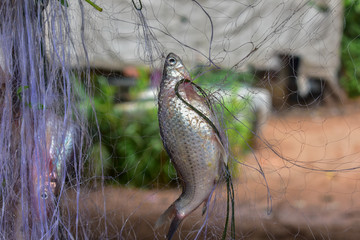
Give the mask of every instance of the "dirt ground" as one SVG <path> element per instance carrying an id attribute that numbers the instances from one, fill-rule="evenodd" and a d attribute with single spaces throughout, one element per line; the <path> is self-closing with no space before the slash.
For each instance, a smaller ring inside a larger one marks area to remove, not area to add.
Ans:
<path id="1" fill-rule="evenodd" d="M 236 232 L 237 239 L 360 239 L 360 168 L 360 132 L 360 106 L 359 101 L 340 106 L 320 107 L 316 109 L 298 109 L 272 116 L 262 131 L 263 141 L 257 141 L 257 149 L 243 159 L 244 165 L 240 165 L 240 176 L 234 180 Z M 104 237 L 105 227 L 108 235 L 116 239 L 164 239 L 168 225 L 156 231 L 153 227 L 156 220 L 179 195 L 181 190 L 139 190 L 116 187 L 107 187 L 102 190 L 80 195 L 80 218 L 79 225 L 93 233 L 90 239 L 98 239 Z M 226 207 L 223 185 L 215 194 L 215 205 L 209 207 L 209 219 L 199 238 L 203 240 L 206 227 L 206 239 L 220 239 L 224 224 Z M 174 239 L 194 239 L 199 231 L 206 217 L 201 215 L 201 207 L 185 220 L 176 233 Z M 263 170 L 265 178 L 259 173 L 259 164 Z M 69 192 L 71 202 L 75 194 Z M 271 203 L 268 202 L 268 191 L 271 196 Z M 64 201 L 69 207 L 73 206 L 70 202 Z M 273 208 L 268 215 L 267 210 L 271 207 Z"/>

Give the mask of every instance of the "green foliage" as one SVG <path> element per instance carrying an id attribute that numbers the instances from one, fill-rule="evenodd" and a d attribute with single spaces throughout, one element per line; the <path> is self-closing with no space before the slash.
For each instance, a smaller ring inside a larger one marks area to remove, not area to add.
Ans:
<path id="1" fill-rule="evenodd" d="M 360 81 L 359 83 L 360 75 L 360 25 L 358 24 L 360 21 L 360 0 L 345 0 L 344 2 L 345 6 L 344 17 L 345 15 L 344 33 L 343 33 L 341 54 L 342 62 L 342 72 L 341 83 L 347 92 L 350 97 L 355 97 L 360 95 Z"/>
<path id="2" fill-rule="evenodd" d="M 252 113 L 247 103 L 251 100 L 249 99 L 244 99 L 240 100 L 234 97 L 232 97 L 226 102 L 227 110 L 225 113 L 225 118 L 228 122 L 229 128 L 227 131 L 228 136 L 231 148 L 233 154 L 238 157 L 250 151 L 249 144 L 251 145 L 252 132 L 251 131 L 255 116 L 253 112 Z M 239 117 L 240 114 L 243 117 Z"/>
<path id="3" fill-rule="evenodd" d="M 103 173 L 106 173 L 111 166 L 111 157 L 112 157 L 108 149 L 104 144 L 99 144 L 101 143 L 97 142 L 92 146 L 90 156 L 89 166 L 90 169 L 89 169 L 91 173 L 95 174 L 95 176 L 102 176 Z"/>
<path id="4" fill-rule="evenodd" d="M 202 86 L 209 87 L 215 86 L 219 87 L 219 86 L 223 89 L 238 89 L 241 85 L 246 84 L 250 84 L 254 82 L 254 75 L 248 72 L 240 73 L 236 72 L 226 69 L 221 69 L 219 70 L 214 70 L 204 73 L 206 74 L 201 74 L 201 72 L 195 72 L 195 75 L 200 75 L 199 77 L 194 80 L 198 83 Z"/>
<path id="5" fill-rule="evenodd" d="M 149 88 L 149 77 L 150 79 L 149 69 L 144 67 L 139 67 L 138 66 L 137 71 L 139 75 L 137 79 L 136 80 L 136 85 L 130 88 L 130 95 L 131 99 L 136 99 L 137 95 L 141 92 L 144 91 Z"/>
<path id="6" fill-rule="evenodd" d="M 123 132 L 116 146 L 116 151 L 120 156 L 115 160 L 114 173 L 124 171 L 123 177 L 121 177 L 121 182 L 130 184 L 139 187 L 148 187 L 157 184 L 167 184 L 170 180 L 176 176 L 175 171 L 170 163 L 169 159 L 163 148 L 162 142 L 160 138 L 156 109 L 142 110 L 141 109 L 140 105 L 137 111 L 129 114 L 122 114 L 121 120 L 123 128 Z"/>
<path id="7" fill-rule="evenodd" d="M 84 113 L 88 115 L 90 130 L 90 134 L 94 137 L 87 168 L 90 169 L 89 175 L 94 175 L 99 176 L 103 173 L 110 184 L 116 183 L 146 188 L 154 187 L 158 185 L 173 184 L 175 183 L 170 181 L 175 178 L 176 174 L 163 148 L 159 133 L 157 116 L 157 112 L 155 108 L 147 109 L 145 102 L 118 104 L 114 104 L 114 100 L 116 88 L 110 85 L 105 77 L 99 76 L 93 76 L 93 83 L 96 89 L 94 98 L 92 100 L 86 96 L 83 86 L 77 85 L 76 88 L 77 95 L 81 97 L 80 107 Z M 126 104 L 132 104 L 129 108 Z M 95 109 L 95 115 L 93 109 Z"/>

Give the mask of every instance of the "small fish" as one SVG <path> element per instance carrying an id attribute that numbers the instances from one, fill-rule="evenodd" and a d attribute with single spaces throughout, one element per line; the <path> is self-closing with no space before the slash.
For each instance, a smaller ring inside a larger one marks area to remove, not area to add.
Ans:
<path id="1" fill-rule="evenodd" d="M 73 152 L 73 145 L 76 134 L 74 125 L 71 124 L 65 127 L 61 118 L 54 115 L 48 114 L 46 116 L 46 125 L 44 129 L 40 128 L 37 133 L 39 140 L 33 154 L 32 165 L 32 170 L 31 174 L 32 178 L 31 189 L 32 201 L 34 205 L 35 217 L 39 220 L 44 220 L 52 213 L 55 206 L 57 196 L 59 192 L 65 166 L 69 161 Z M 39 138 L 44 134 L 40 134 L 45 130 L 45 138 L 43 139 Z"/>
<path id="2" fill-rule="evenodd" d="M 207 98 L 198 94 L 196 85 L 192 84 L 189 73 L 186 69 L 181 60 L 177 55 L 170 53 L 167 57 L 165 61 L 162 80 L 160 86 L 160 90 L 158 98 L 158 116 L 160 128 L 160 132 L 163 144 L 172 162 L 181 181 L 182 189 L 182 193 L 178 199 L 162 214 L 156 223 L 155 228 L 162 226 L 170 217 L 172 221 L 167 236 L 169 240 L 172 238 L 177 228 L 183 219 L 195 210 L 203 203 L 206 211 L 206 204 L 214 188 L 222 173 L 222 169 L 227 163 L 227 152 L 221 139 L 218 129 L 219 124 Z"/>

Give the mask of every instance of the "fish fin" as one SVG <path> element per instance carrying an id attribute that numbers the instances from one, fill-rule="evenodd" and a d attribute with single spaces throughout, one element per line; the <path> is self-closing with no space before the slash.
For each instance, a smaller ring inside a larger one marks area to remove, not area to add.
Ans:
<path id="1" fill-rule="evenodd" d="M 168 220 L 169 219 L 173 218 L 176 213 L 176 210 L 174 205 L 171 205 L 158 219 L 155 224 L 155 229 L 157 229 L 166 223 Z"/>
<path id="2" fill-rule="evenodd" d="M 176 215 L 172 221 L 170 226 L 169 229 L 167 236 L 167 240 L 171 240 L 178 227 L 181 222 L 183 218 L 179 217 L 181 216 Z"/>
<path id="3" fill-rule="evenodd" d="M 220 151 L 222 159 L 222 161 L 223 161 L 226 166 L 228 162 L 228 155 L 226 150 L 225 149 L 225 148 L 222 143 L 218 135 L 216 133 L 215 135 L 215 139 L 218 144 L 220 147 Z"/>
<path id="4" fill-rule="evenodd" d="M 204 203 L 202 211 L 202 216 L 206 213 L 207 209 L 207 201 L 204 201 Z"/>

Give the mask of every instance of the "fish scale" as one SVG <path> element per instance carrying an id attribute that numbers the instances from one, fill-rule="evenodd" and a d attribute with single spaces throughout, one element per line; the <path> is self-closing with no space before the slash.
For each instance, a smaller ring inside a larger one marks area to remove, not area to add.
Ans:
<path id="1" fill-rule="evenodd" d="M 181 181 L 182 189 L 182 193 L 178 199 L 166 210 L 156 223 L 156 228 L 160 226 L 166 222 L 168 218 L 173 218 L 166 238 L 171 239 L 181 221 L 203 203 L 206 203 L 220 175 L 223 164 L 227 162 L 226 152 L 213 126 L 202 116 L 187 105 L 176 95 L 175 88 L 176 84 L 183 79 L 191 80 L 189 74 L 181 60 L 176 54 L 170 53 L 165 60 L 163 76 L 160 86 L 158 101 L 159 108 L 158 113 L 160 132 L 164 146 L 176 170 L 177 174 Z M 180 97 L 195 108 L 210 120 L 215 126 L 218 125 L 214 114 L 211 110 L 205 98 L 197 94 L 196 90 L 192 84 L 185 82 L 178 87 Z"/>

